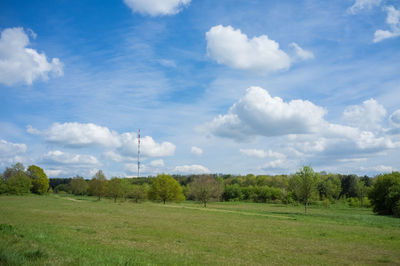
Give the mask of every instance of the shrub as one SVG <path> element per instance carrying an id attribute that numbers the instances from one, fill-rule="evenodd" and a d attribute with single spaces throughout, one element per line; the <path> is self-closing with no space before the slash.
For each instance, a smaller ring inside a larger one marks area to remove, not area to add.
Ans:
<path id="1" fill-rule="evenodd" d="M 400 172 L 393 172 L 390 174 L 384 174 L 378 176 L 375 183 L 372 188 L 369 192 L 368 196 L 370 200 L 373 207 L 373 211 L 379 214 L 383 215 L 387 215 L 394 214 L 394 209 L 396 208 L 397 204 L 400 199 Z"/>

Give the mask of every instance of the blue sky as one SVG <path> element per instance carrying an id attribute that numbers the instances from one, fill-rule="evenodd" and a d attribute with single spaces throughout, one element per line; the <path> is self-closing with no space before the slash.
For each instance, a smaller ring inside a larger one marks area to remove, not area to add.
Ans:
<path id="1" fill-rule="evenodd" d="M 400 142 L 400 1 L 367 0 L 319 1 L 144 0 L 96 1 L 5 1 L 0 2 L 0 170 L 18 161 L 27 165 L 36 164 L 44 168 L 50 177 L 66 177 L 78 174 L 89 178 L 100 168 L 109 176 L 136 176 L 137 132 L 141 128 L 143 176 L 164 172 L 182 174 L 197 173 L 268 174 L 293 173 L 303 165 L 310 165 L 317 171 L 374 175 L 399 170 Z"/>

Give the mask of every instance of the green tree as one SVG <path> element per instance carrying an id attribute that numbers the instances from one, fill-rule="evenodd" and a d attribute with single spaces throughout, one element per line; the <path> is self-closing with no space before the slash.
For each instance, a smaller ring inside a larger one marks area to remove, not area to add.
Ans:
<path id="1" fill-rule="evenodd" d="M 202 175 L 198 177 L 190 184 L 190 193 L 194 198 L 194 199 L 203 203 L 204 207 L 206 207 L 207 203 L 211 200 L 217 200 L 219 199 L 221 195 L 221 191 L 220 184 L 215 178 L 209 175 Z"/>
<path id="2" fill-rule="evenodd" d="M 106 191 L 106 186 L 107 180 L 104 174 L 100 169 L 93 177 L 90 182 L 89 185 L 89 190 L 90 194 L 98 197 L 98 200 L 101 200 L 101 196 L 102 197 L 105 195 Z"/>
<path id="3" fill-rule="evenodd" d="M 5 184 L 7 193 L 14 194 L 20 194 L 29 193 L 31 189 L 32 185 L 31 179 L 28 177 L 24 171 L 19 171 L 14 173 L 11 177 L 6 180 Z"/>
<path id="4" fill-rule="evenodd" d="M 305 212 L 307 215 L 307 210 L 310 199 L 311 199 L 317 190 L 317 176 L 316 174 L 310 166 L 305 166 L 299 170 L 293 177 L 292 180 L 294 187 L 294 191 L 298 199 L 304 203 L 305 208 Z"/>
<path id="5" fill-rule="evenodd" d="M 148 184 L 144 184 L 140 185 L 132 185 L 131 190 L 129 194 L 130 199 L 131 198 L 137 203 L 140 201 L 145 200 L 147 199 L 147 195 L 149 190 L 149 188 Z"/>
<path id="6" fill-rule="evenodd" d="M 149 198 L 153 200 L 161 200 L 165 204 L 166 201 L 181 201 L 185 199 L 184 195 L 182 191 L 182 188 L 178 182 L 173 178 L 169 175 L 163 174 L 159 174 L 153 181 L 151 185 L 151 187 L 149 191 Z"/>
<path id="7" fill-rule="evenodd" d="M 117 198 L 122 197 L 124 192 L 123 183 L 122 179 L 116 177 L 112 177 L 110 181 L 107 182 L 106 191 L 106 195 L 114 199 L 114 202 L 116 202 Z"/>
<path id="8" fill-rule="evenodd" d="M 69 186 L 71 190 L 71 192 L 75 195 L 84 195 L 87 193 L 89 186 L 85 179 L 84 178 L 80 176 L 75 176 L 70 182 Z"/>
<path id="9" fill-rule="evenodd" d="M 368 194 L 370 200 L 373 207 L 373 211 L 379 214 L 386 215 L 390 215 L 396 213 L 397 209 L 400 204 L 400 172 L 393 172 L 390 174 L 384 174 L 377 177 L 375 182 Z"/>
<path id="10" fill-rule="evenodd" d="M 27 171 L 27 175 L 31 178 L 32 182 L 32 192 L 41 195 L 46 193 L 49 187 L 49 180 L 46 174 L 43 169 L 38 166 L 34 165 L 32 165 L 28 167 Z"/>
<path id="11" fill-rule="evenodd" d="M 340 179 L 337 175 L 331 174 L 325 174 L 320 176 L 320 180 L 318 184 L 318 188 L 321 200 L 322 199 L 326 198 L 332 201 L 338 199 L 340 195 L 341 191 L 341 183 Z"/>
<path id="12" fill-rule="evenodd" d="M 357 181 L 356 188 L 358 198 L 360 202 L 360 207 L 364 207 L 364 198 L 367 194 L 368 190 L 368 188 L 362 180 L 358 179 Z"/>

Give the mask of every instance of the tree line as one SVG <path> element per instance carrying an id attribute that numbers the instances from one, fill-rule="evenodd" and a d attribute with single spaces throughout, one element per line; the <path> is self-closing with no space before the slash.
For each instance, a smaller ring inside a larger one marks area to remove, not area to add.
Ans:
<path id="1" fill-rule="evenodd" d="M 245 176 L 219 175 L 214 174 L 204 175 L 192 175 L 186 176 L 161 174 L 155 177 L 139 178 L 124 178 L 112 177 L 109 181 L 100 169 L 89 181 L 78 175 L 72 178 L 53 178 L 49 180 L 41 167 L 30 165 L 26 171 L 22 164 L 18 163 L 5 169 L 0 178 L 0 194 L 20 194 L 29 193 L 44 194 L 48 192 L 95 196 L 100 200 L 104 197 L 110 198 L 116 201 L 129 199 L 135 202 L 150 200 L 163 202 L 189 200 L 199 201 L 206 207 L 209 201 L 241 201 L 265 203 L 303 204 L 306 213 L 310 204 L 321 203 L 327 207 L 336 201 L 341 200 L 354 207 L 373 207 L 374 212 L 379 214 L 400 216 L 400 173 L 381 174 L 373 178 L 367 176 L 359 177 L 355 175 L 344 175 L 321 172 L 317 173 L 309 166 L 304 166 L 293 175 L 279 175 L 275 176 L 250 174 Z"/>

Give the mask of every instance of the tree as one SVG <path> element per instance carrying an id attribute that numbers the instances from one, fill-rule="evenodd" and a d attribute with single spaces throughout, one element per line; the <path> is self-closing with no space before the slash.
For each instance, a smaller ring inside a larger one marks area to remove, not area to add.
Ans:
<path id="1" fill-rule="evenodd" d="M 364 198 L 367 194 L 368 188 L 362 180 L 358 179 L 356 185 L 356 190 L 358 197 L 358 198 L 360 202 L 360 207 L 364 207 Z"/>
<path id="2" fill-rule="evenodd" d="M 326 198 L 332 201 L 338 199 L 340 195 L 341 191 L 341 182 L 338 176 L 333 174 L 326 174 L 319 176 L 322 178 L 321 179 L 318 185 L 319 194 L 321 199 Z"/>
<path id="3" fill-rule="evenodd" d="M 294 191 L 298 199 L 304 203 L 305 208 L 305 212 L 307 215 L 307 210 L 309 202 L 309 201 L 317 190 L 317 176 L 314 172 L 312 168 L 309 166 L 305 166 L 299 170 L 293 177 L 292 180 L 294 187 Z"/>
<path id="4" fill-rule="evenodd" d="M 165 204 L 166 201 L 181 201 L 185 199 L 184 194 L 183 196 L 182 188 L 178 182 L 173 178 L 169 175 L 163 174 L 159 174 L 153 181 L 151 185 L 151 187 L 149 191 L 149 198 L 153 200 L 161 200 Z"/>
<path id="5" fill-rule="evenodd" d="M 220 185 L 217 181 L 216 179 L 209 175 L 204 175 L 197 177 L 190 185 L 190 194 L 198 201 L 202 202 L 205 208 L 210 199 L 211 200 L 217 200 L 221 196 L 221 192 Z"/>
<path id="6" fill-rule="evenodd" d="M 29 193 L 32 186 L 32 183 L 30 178 L 23 171 L 19 171 L 15 173 L 9 178 L 7 180 L 5 183 L 7 193 L 14 194 L 20 194 Z"/>
<path id="7" fill-rule="evenodd" d="M 101 170 L 99 170 L 93 177 L 90 182 L 89 187 L 89 191 L 91 195 L 94 195 L 98 197 L 98 200 L 101 200 L 101 196 L 102 197 L 105 195 L 106 191 L 106 185 L 107 181 L 105 176 Z"/>
<path id="8" fill-rule="evenodd" d="M 7 167 L 3 173 L 2 177 L 3 181 L 6 181 L 17 173 L 20 172 L 24 172 L 25 170 L 25 168 L 22 163 L 17 162 L 16 164 L 11 167 Z"/>
<path id="9" fill-rule="evenodd" d="M 71 180 L 69 185 L 72 193 L 75 195 L 84 195 L 87 193 L 89 186 L 85 179 L 84 178 L 80 176 L 76 176 Z"/>
<path id="10" fill-rule="evenodd" d="M 148 184 L 145 184 L 141 185 L 132 185 L 131 190 L 129 194 L 130 199 L 131 198 L 137 203 L 142 200 L 145 200 L 147 197 L 147 193 L 148 195 L 149 188 Z"/>
<path id="11" fill-rule="evenodd" d="M 371 201 L 373 207 L 373 211 L 377 213 L 382 215 L 386 215 L 397 214 L 397 209 L 400 204 L 400 172 L 392 172 L 391 174 L 387 174 L 379 175 L 376 179 L 375 183 L 369 192 L 368 196 Z"/>
<path id="12" fill-rule="evenodd" d="M 109 181 L 107 182 L 106 191 L 106 195 L 114 199 L 114 201 L 115 203 L 118 197 L 122 197 L 123 195 L 124 190 L 123 189 L 123 184 L 122 179 L 115 177 L 114 177 Z"/>
<path id="13" fill-rule="evenodd" d="M 28 167 L 27 171 L 27 175 L 31 178 L 32 182 L 32 192 L 38 194 L 42 195 L 42 194 L 46 193 L 49 187 L 49 179 L 48 179 L 46 174 L 43 169 L 35 165 L 32 165 Z"/>

